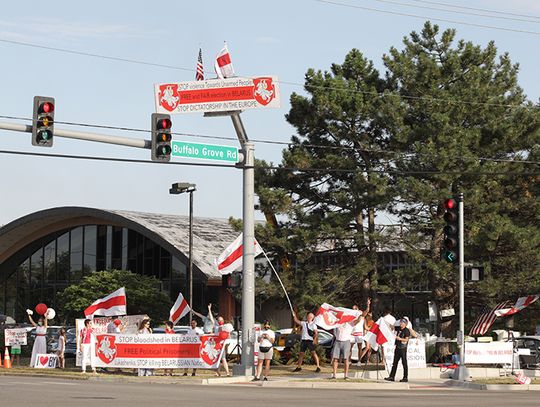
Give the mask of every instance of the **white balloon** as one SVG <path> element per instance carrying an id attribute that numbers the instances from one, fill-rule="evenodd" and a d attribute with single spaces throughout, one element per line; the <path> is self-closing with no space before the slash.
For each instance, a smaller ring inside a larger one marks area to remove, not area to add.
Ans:
<path id="1" fill-rule="evenodd" d="M 222 331 L 229 332 L 229 333 L 233 331 L 234 329 L 232 324 L 231 323 L 227 323 L 223 325 L 222 330 Z"/>
<path id="2" fill-rule="evenodd" d="M 33 315 L 33 311 L 29 309 L 26 310 L 26 311 L 28 315 Z"/>
<path id="3" fill-rule="evenodd" d="M 49 307 L 45 313 L 45 317 L 49 320 L 51 320 L 55 318 L 56 314 L 55 310 Z"/>

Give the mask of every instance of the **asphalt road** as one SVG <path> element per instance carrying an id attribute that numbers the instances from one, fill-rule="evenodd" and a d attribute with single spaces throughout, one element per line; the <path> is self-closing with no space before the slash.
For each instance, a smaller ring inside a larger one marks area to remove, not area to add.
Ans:
<path id="1" fill-rule="evenodd" d="M 539 392 L 533 391 L 514 391 L 510 392 L 478 391 L 444 388 L 395 391 L 314 389 L 274 388 L 266 388 L 251 384 L 205 386 L 198 385 L 108 382 L 67 380 L 32 377 L 0 376 L 0 406 L 18 407 L 37 406 L 70 406 L 98 406 L 102 407 L 115 406 L 161 406 L 175 404 L 183 407 L 194 406 L 238 407 L 247 405 L 260 407 L 333 406 L 461 406 L 529 406 L 538 405 Z"/>

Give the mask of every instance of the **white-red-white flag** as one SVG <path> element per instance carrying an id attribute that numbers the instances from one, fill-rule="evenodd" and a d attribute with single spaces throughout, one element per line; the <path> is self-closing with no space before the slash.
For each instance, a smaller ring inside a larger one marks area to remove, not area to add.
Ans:
<path id="1" fill-rule="evenodd" d="M 387 322 L 381 317 L 373 324 L 371 328 L 364 336 L 364 340 L 371 345 L 372 349 L 376 351 L 378 347 L 388 342 L 395 340 L 395 334 L 390 328 Z"/>
<path id="2" fill-rule="evenodd" d="M 216 57 L 215 63 L 214 65 L 215 71 L 219 79 L 229 78 L 234 76 L 234 71 L 227 45 L 226 42 L 223 47 Z"/>
<path id="3" fill-rule="evenodd" d="M 95 315 L 106 316 L 118 316 L 127 314 L 127 303 L 125 291 L 125 287 L 122 287 L 110 294 L 103 298 L 96 301 L 84 310 L 84 313 L 87 318 L 91 318 Z"/>
<path id="4" fill-rule="evenodd" d="M 181 293 L 180 292 L 176 301 L 170 311 L 170 315 L 169 320 L 175 324 L 184 316 L 188 313 L 191 309 Z"/>
<path id="5" fill-rule="evenodd" d="M 235 241 L 229 245 L 215 261 L 216 269 L 223 275 L 229 274 L 242 267 L 243 261 L 243 232 L 235 240 Z M 254 256 L 256 257 L 264 251 L 258 243 L 256 239 L 254 239 Z"/>
<path id="6" fill-rule="evenodd" d="M 314 320 L 315 324 L 324 329 L 333 329 L 345 323 L 354 321 L 362 315 L 362 311 L 339 307 L 335 307 L 327 303 L 323 303 L 317 312 Z"/>
<path id="7" fill-rule="evenodd" d="M 530 296 L 520 297 L 512 307 L 499 309 L 494 312 L 496 316 L 501 317 L 512 315 L 518 312 L 527 307 L 539 299 L 540 295 L 528 295 Z"/>

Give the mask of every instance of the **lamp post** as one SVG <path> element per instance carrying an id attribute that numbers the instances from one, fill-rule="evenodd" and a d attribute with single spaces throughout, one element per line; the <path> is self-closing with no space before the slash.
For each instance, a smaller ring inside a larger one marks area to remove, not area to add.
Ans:
<path id="1" fill-rule="evenodd" d="M 189 316 L 190 324 L 192 319 L 193 299 L 193 263 L 192 259 L 193 239 L 193 192 L 196 191 L 196 185 L 194 184 L 182 182 L 173 183 L 169 191 L 170 194 L 176 194 L 189 193 L 190 197 L 189 204 L 189 255 L 188 253 L 189 261 L 188 271 L 189 285 L 189 301 L 190 311 Z"/>

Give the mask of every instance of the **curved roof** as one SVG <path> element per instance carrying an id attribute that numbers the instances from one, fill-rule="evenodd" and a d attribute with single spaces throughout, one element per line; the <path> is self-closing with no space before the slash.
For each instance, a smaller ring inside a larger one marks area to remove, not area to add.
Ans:
<path id="1" fill-rule="evenodd" d="M 37 239 L 67 228 L 90 224 L 122 226 L 134 230 L 151 239 L 172 253 L 187 262 L 189 249 L 189 217 L 172 215 L 113 210 L 107 210 L 84 207 L 58 207 L 33 213 L 20 218 L 0 228 L 0 265 L 12 255 Z M 238 232 L 231 227 L 228 220 L 208 218 L 193 218 L 193 265 L 210 279 L 220 279 L 221 275 L 215 270 L 214 261 L 229 244 L 238 236 Z"/>

